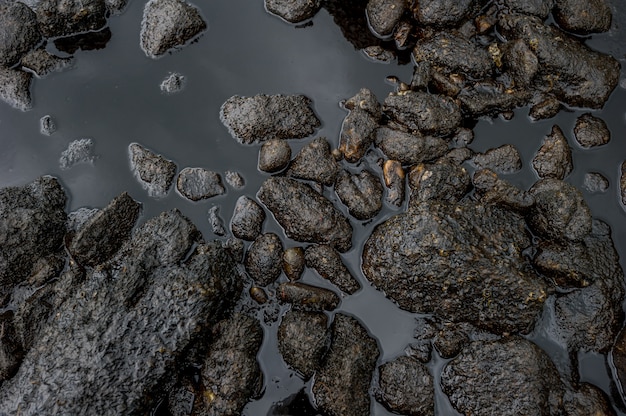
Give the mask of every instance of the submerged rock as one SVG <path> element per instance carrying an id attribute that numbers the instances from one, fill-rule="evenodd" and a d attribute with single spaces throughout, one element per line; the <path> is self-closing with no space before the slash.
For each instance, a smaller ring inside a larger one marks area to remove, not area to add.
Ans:
<path id="1" fill-rule="evenodd" d="M 554 125 L 550 134 L 544 138 L 542 145 L 538 151 L 532 162 L 534 168 L 540 178 L 552 178 L 561 180 L 571 173 L 573 166 L 571 150 L 565 137 L 561 129 L 556 125 Z"/>
<path id="2" fill-rule="evenodd" d="M 250 247 L 246 255 L 245 262 L 246 270 L 258 285 L 265 286 L 273 282 L 280 276 L 282 269 L 282 264 L 283 246 L 279 237 L 273 233 L 265 233 L 256 238 Z"/>
<path id="3" fill-rule="evenodd" d="M 175 176 L 177 168 L 173 161 L 168 160 L 162 156 L 156 154 L 142 146 L 136 143 L 129 144 L 129 153 L 131 170 L 140 183 L 147 191 L 150 196 L 159 198 L 163 197 L 167 194 Z"/>
<path id="4" fill-rule="evenodd" d="M 301 149 L 292 162 L 287 172 L 287 175 L 299 179 L 312 180 L 327 186 L 333 185 L 339 171 L 339 166 L 330 151 L 330 145 L 325 137 L 318 137 Z"/>
<path id="5" fill-rule="evenodd" d="M 50 115 L 44 115 L 40 120 L 40 130 L 41 134 L 48 136 L 52 135 L 56 130 L 57 129 L 56 124 L 53 119 Z"/>
<path id="6" fill-rule="evenodd" d="M 24 111 L 28 110 L 32 107 L 30 91 L 30 86 L 32 78 L 32 74 L 18 70 L 5 68 L 0 65 L 0 99 L 16 109 Z"/>
<path id="7" fill-rule="evenodd" d="M 177 188 L 180 193 L 189 200 L 196 201 L 210 198 L 215 196 L 224 194 L 226 192 L 222 182 L 221 177 L 218 173 L 202 168 L 184 168 L 179 174 L 177 181 Z"/>
<path id="8" fill-rule="evenodd" d="M 74 62 L 74 57 L 59 57 L 48 52 L 44 48 L 31 51 L 22 58 L 21 63 L 22 67 L 33 72 L 36 75 L 41 78 L 46 76 L 53 72 L 61 72 L 73 66 Z"/>
<path id="9" fill-rule="evenodd" d="M 262 225 L 266 217 L 266 215 L 263 209 L 257 202 L 246 196 L 240 196 L 236 203 L 231 221 L 231 229 L 235 237 L 245 240 L 251 241 L 256 239 L 260 234 L 262 230 Z"/>
<path id="10" fill-rule="evenodd" d="M 348 294 L 353 294 L 360 288 L 360 284 L 352 275 L 348 269 L 344 264 L 338 252 L 330 246 L 324 245 L 310 245 L 305 251 L 305 257 L 307 266 L 316 270 L 319 275 L 336 285 L 339 289 Z"/>
<path id="11" fill-rule="evenodd" d="M 610 141 L 610 132 L 605 122 L 600 118 L 594 116 L 589 113 L 586 113 L 577 118 L 574 130 L 574 135 L 577 142 L 584 148 L 589 148 L 599 146 L 606 144 Z"/>
<path id="12" fill-rule="evenodd" d="M 321 0 L 265 0 L 265 6 L 268 12 L 278 16 L 291 23 L 298 23 L 311 18 L 317 13 L 321 6 Z"/>
<path id="13" fill-rule="evenodd" d="M 286 363 L 297 371 L 303 376 L 305 380 L 310 378 L 319 367 L 323 355 L 326 351 L 330 335 L 327 327 L 328 321 L 327 315 L 321 312 L 310 312 L 306 311 L 290 310 L 283 317 L 278 330 L 278 347 L 279 351 Z"/>
<path id="14" fill-rule="evenodd" d="M 433 378 L 424 364 L 409 356 L 402 356 L 379 366 L 379 385 L 375 393 L 377 400 L 390 410 L 398 414 L 413 416 L 434 416 L 434 395 Z"/>
<path id="15" fill-rule="evenodd" d="M 80 139 L 70 142 L 67 149 L 62 152 L 59 161 L 61 169 L 68 169 L 77 164 L 82 164 L 84 163 L 89 164 L 93 163 L 96 157 L 93 153 L 93 140 L 89 138 L 83 138 L 85 139 Z"/>
<path id="16" fill-rule="evenodd" d="M 453 133 L 461 123 L 461 113 L 459 107 L 454 101 L 447 97 L 429 94 L 425 92 L 410 91 L 400 94 L 390 94 L 385 100 L 383 108 L 384 112 L 392 119 L 412 130 L 417 130 L 424 134 L 429 134 L 439 136 L 444 136 Z"/>
<path id="17" fill-rule="evenodd" d="M 335 186 L 335 190 L 340 199 L 348 208 L 350 214 L 358 220 L 367 220 L 372 218 L 378 214 L 382 208 L 382 199 L 383 189 L 379 179 L 368 170 L 363 170 L 357 174 L 352 174 L 342 170 L 338 176 Z"/>
<path id="18" fill-rule="evenodd" d="M 106 16 L 107 10 L 104 0 L 42 0 L 37 3 L 36 11 L 39 27 L 44 36 L 50 38 L 73 35 L 79 33 L 101 30 L 106 24 Z"/>
<path id="19" fill-rule="evenodd" d="M 8 68 L 20 62 L 21 58 L 41 42 L 42 36 L 38 26 L 37 17 L 35 13 L 23 2 L 13 1 L 2 1 L 0 5 L 0 67 L 4 67 Z"/>

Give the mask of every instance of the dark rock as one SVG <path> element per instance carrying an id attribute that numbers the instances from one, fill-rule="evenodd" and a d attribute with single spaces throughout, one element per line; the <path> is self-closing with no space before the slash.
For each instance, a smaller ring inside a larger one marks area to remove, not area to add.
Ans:
<path id="1" fill-rule="evenodd" d="M 564 405 L 565 413 L 570 416 L 602 415 L 611 416 L 615 416 L 615 413 L 611 405 L 609 400 L 605 395 L 602 390 L 595 386 L 587 383 L 580 383 L 576 391 L 568 389 L 564 396 Z"/>
<path id="2" fill-rule="evenodd" d="M 303 95 L 274 95 L 270 96 L 262 94 L 251 97 L 232 96 L 222 106 L 220 112 L 221 121 L 228 129 L 233 138 L 244 144 L 249 144 L 274 138 L 279 139 L 297 139 L 310 136 L 321 124 L 311 107 L 311 100 Z"/>
<path id="3" fill-rule="evenodd" d="M 131 170 L 142 186 L 147 191 L 150 196 L 160 198 L 166 196 L 173 181 L 177 168 L 173 161 L 168 160 L 162 156 L 158 155 L 136 143 L 129 144 L 129 153 Z"/>
<path id="4" fill-rule="evenodd" d="M 148 57 L 157 58 L 172 49 L 181 47 L 198 36 L 208 27 L 196 7 L 182 0 L 150 0 L 145 6 L 141 24 L 140 41 L 140 46 Z"/>
<path id="5" fill-rule="evenodd" d="M 461 113 L 457 104 L 451 99 L 447 97 L 434 95 L 423 92 L 413 91 L 408 91 L 401 94 L 390 94 L 385 100 L 383 109 L 390 118 L 412 130 L 417 130 L 425 134 L 430 134 L 440 136 L 444 136 L 454 132 L 461 122 Z"/>
<path id="6" fill-rule="evenodd" d="M 105 4 L 108 11 L 110 15 L 118 15 L 122 13 L 126 7 L 128 3 L 128 0 L 105 0 Z"/>
<path id="7" fill-rule="evenodd" d="M 350 214 L 358 220 L 367 220 L 372 218 L 377 215 L 382 208 L 382 197 L 383 189 L 379 179 L 368 170 L 363 170 L 357 174 L 351 174 L 342 169 L 335 184 L 335 190 L 340 199 L 348 208 Z"/>
<path id="8" fill-rule="evenodd" d="M 527 212 L 533 206 L 535 202 L 534 198 L 527 192 L 522 190 L 505 180 L 499 178 L 496 173 L 488 169 L 484 169 L 475 172 L 472 180 L 477 194 L 480 195 L 480 201 L 484 204 L 494 204 L 502 205 L 512 210 L 522 213 Z"/>
<path id="9" fill-rule="evenodd" d="M 396 160 L 406 165 L 410 165 L 434 160 L 444 155 L 448 149 L 448 143 L 441 138 L 429 136 L 425 136 L 417 132 L 413 134 L 391 129 L 387 127 L 381 127 L 376 130 L 376 146 L 381 149 L 384 154 L 391 159 Z"/>
<path id="10" fill-rule="evenodd" d="M 262 374 L 257 359 L 257 355 L 263 340 L 263 330 L 257 320 L 241 314 L 235 314 L 234 316 L 221 322 L 213 329 L 215 340 L 211 346 L 203 365 L 201 376 L 204 389 L 200 414 L 213 416 L 230 415 L 237 415 L 241 413 L 247 402 L 260 392 L 262 384 Z"/>
<path id="11" fill-rule="evenodd" d="M 44 36 L 50 38 L 67 36 L 79 33 L 99 30 L 106 25 L 106 6 L 104 0 L 42 0 L 37 3 L 36 14 L 40 29 Z"/>
<path id="12" fill-rule="evenodd" d="M 108 206 L 99 211 L 84 224 L 72 239 L 68 249 L 74 259 L 82 265 L 93 267 L 104 262 L 114 255 L 119 248 L 129 237 L 141 210 L 141 205 L 130 197 L 127 193 L 123 193 L 110 202 Z"/>
<path id="13" fill-rule="evenodd" d="M 539 69 L 539 63 L 537 58 L 528 45 L 523 40 L 517 39 L 505 44 L 502 58 L 502 62 L 514 81 L 516 86 L 523 87 L 528 87 L 531 83 Z"/>
<path id="14" fill-rule="evenodd" d="M 24 3 L 15 1 L 4 1 L 0 3 L 0 67 L 11 67 L 19 62 L 23 55 L 31 50 L 41 42 L 42 36 L 38 26 L 35 13 Z"/>
<path id="15" fill-rule="evenodd" d="M 73 66 L 74 62 L 74 57 L 64 57 L 64 58 L 51 54 L 42 48 L 34 50 L 28 53 L 22 58 L 21 63 L 22 67 L 33 72 L 37 76 L 41 78 L 46 76 L 53 72 L 61 72 Z"/>
<path id="16" fill-rule="evenodd" d="M 4 381 L 14 376 L 22 362 L 25 353 L 21 341 L 18 337 L 14 322 L 14 314 L 11 310 L 0 314 L 0 381 Z"/>
<path id="17" fill-rule="evenodd" d="M 305 252 L 306 265 L 311 268 L 315 269 L 319 275 L 336 285 L 339 289 L 348 294 L 352 294 L 360 289 L 360 285 L 344 264 L 338 252 L 330 246 L 324 245 L 310 245 Z"/>
<path id="18" fill-rule="evenodd" d="M 339 169 L 338 165 L 330 150 L 330 145 L 325 137 L 318 137 L 301 149 L 292 162 L 287 172 L 287 175 L 299 179 L 312 180 L 324 185 L 330 186 L 335 182 Z"/>
<path id="19" fill-rule="evenodd" d="M 225 189 L 222 183 L 221 177 L 218 173 L 201 168 L 184 168 L 179 174 L 177 181 L 177 188 L 181 195 L 192 201 L 198 201 L 202 199 L 207 199 L 225 193 Z"/>
<path id="20" fill-rule="evenodd" d="M 470 190 L 471 182 L 469 175 L 465 169 L 459 165 L 447 162 L 442 162 L 428 165 L 420 164 L 412 168 L 409 175 L 409 186 L 411 190 L 410 199 L 410 204 L 418 204 L 430 200 L 441 200 L 453 203 L 458 201 Z"/>
<path id="21" fill-rule="evenodd" d="M 54 39 L 54 45 L 59 51 L 72 54 L 79 50 L 87 51 L 104 49 L 112 37 L 112 33 L 109 27 L 107 27 L 95 32 L 84 32 L 71 36 Z"/>
<path id="22" fill-rule="evenodd" d="M 334 22 L 340 28 L 343 35 L 356 49 L 360 50 L 373 45 L 381 45 L 383 41 L 371 33 L 365 12 L 368 0 L 324 0 L 324 7 L 333 18 Z"/>
<path id="23" fill-rule="evenodd" d="M 56 124 L 50 115 L 44 115 L 40 120 L 40 130 L 41 134 L 48 136 L 52 135 L 56 130 L 57 129 Z"/>
<path id="24" fill-rule="evenodd" d="M 542 145 L 538 151 L 532 162 L 534 168 L 540 178 L 552 178 L 561 180 L 571 173 L 573 166 L 571 150 L 566 139 L 558 125 L 554 125 L 550 134 L 544 138 Z"/>
<path id="25" fill-rule="evenodd" d="M 535 198 L 535 204 L 532 208 L 527 218 L 528 224 L 534 232 L 549 239 L 557 240 L 567 243 L 571 241 L 580 241 L 592 231 L 592 220 L 590 211 L 580 191 L 568 183 L 555 179 L 542 179 L 535 183 L 528 192 Z"/>
<path id="26" fill-rule="evenodd" d="M 77 164 L 92 164 L 96 158 L 93 153 L 93 140 L 89 138 L 84 138 L 70 142 L 66 150 L 63 151 L 59 160 L 60 168 L 63 169 L 68 169 Z"/>
<path id="27" fill-rule="evenodd" d="M 483 82 L 462 90 L 458 97 L 464 111 L 473 117 L 489 115 L 494 115 L 512 110 L 527 104 L 531 97 L 530 92 L 525 89 L 505 89 L 502 85 L 491 82 Z"/>
<path id="28" fill-rule="evenodd" d="M 232 258 L 239 263 L 243 262 L 245 248 L 244 247 L 244 243 L 241 239 L 235 238 L 228 238 L 224 244 L 224 248 Z"/>
<path id="29" fill-rule="evenodd" d="M 462 148 L 466 147 L 473 142 L 474 138 L 474 133 L 472 129 L 466 128 L 459 128 L 454 136 L 450 139 L 450 143 L 456 148 Z"/>
<path id="30" fill-rule="evenodd" d="M 553 96 L 549 95 L 543 99 L 532 106 L 529 112 L 530 118 L 535 121 L 540 120 L 551 118 L 556 116 L 560 110 L 562 106 L 559 100 Z"/>
<path id="31" fill-rule="evenodd" d="M 294 310 L 290 310 L 283 317 L 278 330 L 278 349 L 286 363 L 300 373 L 305 379 L 309 379 L 318 368 L 328 345 L 330 336 L 329 332 L 327 328 L 328 320 L 327 315 L 322 312 L 311 312 Z"/>
<path id="32" fill-rule="evenodd" d="M 292 308 L 296 310 L 322 311 L 323 310 L 332 311 L 338 306 L 340 299 L 333 291 L 297 282 L 291 282 L 287 283 L 282 283 L 278 286 L 277 291 L 278 297 L 280 301 L 292 304 Z"/>
<path id="33" fill-rule="evenodd" d="M 311 18 L 318 12 L 321 6 L 321 0 L 265 0 L 265 6 L 267 11 L 278 16 L 291 23 L 298 23 Z"/>
<path id="34" fill-rule="evenodd" d="M 341 132 L 339 149 L 348 162 L 354 163 L 361 159 L 374 140 L 374 134 L 381 117 L 381 107 L 373 93 L 367 89 L 361 89 L 358 94 L 344 102 L 344 107 L 350 111 L 343 121 Z"/>
<path id="35" fill-rule="evenodd" d="M 239 172 L 227 170 L 225 173 L 225 179 L 228 185 L 235 189 L 241 189 L 245 186 L 245 182 L 244 179 Z"/>
<path id="36" fill-rule="evenodd" d="M 433 70 L 431 73 L 431 83 L 432 91 L 454 98 L 460 93 L 462 86 L 458 83 L 454 81 L 453 76 L 457 76 L 452 74 L 451 75 L 447 75 L 437 70 Z"/>
<path id="37" fill-rule="evenodd" d="M 433 345 L 436 349 L 441 357 L 448 359 L 457 356 L 465 345 L 467 345 L 470 340 L 469 331 L 466 331 L 466 327 L 470 327 L 470 325 L 465 323 L 455 324 L 445 322 L 441 324 L 438 332 L 432 340 Z"/>
<path id="38" fill-rule="evenodd" d="M 167 411 L 169 412 L 169 416 L 187 416 L 192 415 L 195 398 L 194 388 L 180 385 L 177 385 L 170 390 L 167 397 Z"/>
<path id="39" fill-rule="evenodd" d="M 479 328 L 498 333 L 530 330 L 541 311 L 548 292 L 545 282 L 533 272 L 527 272 L 529 264 L 522 253 L 531 243 L 521 216 L 493 205 L 483 205 L 479 203 L 454 204 L 432 201 L 413 205 L 410 211 L 395 216 L 376 227 L 364 246 L 362 270 L 367 278 L 403 309 L 418 313 L 433 313 L 451 322 L 467 322 Z"/>
<path id="40" fill-rule="evenodd" d="M 623 389 L 626 384 L 626 327 L 619 332 L 619 333 L 615 341 L 611 354 L 617 377 L 617 381 Z"/>
<path id="41" fill-rule="evenodd" d="M 381 37 L 387 37 L 391 35 L 396 25 L 404 13 L 408 3 L 404 0 L 369 0 L 367 4 L 366 11 L 369 25 L 375 34 Z"/>
<path id="42" fill-rule="evenodd" d="M 516 147 L 510 144 L 506 144 L 499 147 L 487 150 L 485 153 L 475 155 L 473 159 L 474 164 L 480 169 L 489 169 L 497 173 L 506 174 L 514 173 L 522 168 L 522 162 L 519 152 Z"/>
<path id="43" fill-rule="evenodd" d="M 596 172 L 589 172 L 591 173 L 586 173 L 584 177 L 583 188 L 592 193 L 603 193 L 607 191 L 609 187 L 609 183 L 608 179 L 601 174 Z"/>
<path id="44" fill-rule="evenodd" d="M 245 240 L 251 241 L 256 239 L 260 234 L 262 230 L 262 226 L 265 219 L 266 215 L 263 209 L 257 202 L 246 196 L 240 196 L 236 203 L 231 221 L 231 229 L 235 237 Z"/>
<path id="45" fill-rule="evenodd" d="M 283 270 L 285 274 L 290 281 L 294 281 L 299 279 L 304 271 L 305 265 L 305 252 L 302 247 L 291 247 L 286 249 L 283 253 Z"/>
<path id="46" fill-rule="evenodd" d="M 620 167 L 620 175 L 619 184 L 620 194 L 620 198 L 622 205 L 623 208 L 626 208 L 626 161 L 623 161 Z"/>
<path id="47" fill-rule="evenodd" d="M 575 0 L 555 0 L 555 6 L 553 15 L 555 20 L 560 27 L 567 31 L 581 35 L 586 35 L 591 33 L 604 32 L 608 31 L 611 27 L 612 15 L 610 5 L 604 0 L 592 0 L 583 2 Z"/>
<path id="48" fill-rule="evenodd" d="M 384 47 L 377 45 L 372 45 L 374 46 L 369 46 L 363 49 L 363 53 L 373 60 L 380 62 L 387 63 L 391 62 L 396 59 L 396 55 L 393 50 L 385 49 Z"/>
<path id="49" fill-rule="evenodd" d="M 429 61 L 423 61 L 414 63 L 413 72 L 410 84 L 410 90 L 423 91 L 427 90 L 432 79 L 432 72 L 431 65 Z"/>
<path id="50" fill-rule="evenodd" d="M 274 281 L 280 276 L 282 269 L 282 263 L 283 247 L 280 239 L 275 233 L 265 233 L 256 238 L 250 247 L 246 255 L 245 262 L 246 270 L 255 281 L 262 286 L 266 286 Z"/>
<path id="51" fill-rule="evenodd" d="M 441 26 L 453 25 L 464 19 L 470 11 L 473 0 L 422 0 L 413 7 L 414 18 L 421 23 L 428 25 Z"/>
<path id="52" fill-rule="evenodd" d="M 355 318 L 341 314 L 336 314 L 331 327 L 332 333 L 332 342 L 328 353 L 322 366 L 316 375 L 312 390 L 318 409 L 324 413 L 334 415 L 357 416 L 369 414 L 370 406 L 369 389 L 373 373 L 379 353 L 376 342 L 367 332 Z"/>
<path id="53" fill-rule="evenodd" d="M 223 236 L 226 234 L 226 230 L 224 226 L 223 220 L 219 216 L 219 206 L 215 205 L 209 209 L 208 214 L 208 219 L 211 229 L 213 233 L 219 236 Z"/>
<path id="54" fill-rule="evenodd" d="M 610 141 L 610 132 L 604 120 L 594 116 L 589 113 L 585 113 L 577 119 L 574 129 L 575 140 L 584 148 L 589 148 L 606 144 Z"/>
<path id="55" fill-rule="evenodd" d="M 256 302 L 261 305 L 267 303 L 269 299 L 267 294 L 263 288 L 256 286 L 252 286 L 249 290 L 250 297 Z"/>
<path id="56" fill-rule="evenodd" d="M 463 414 L 536 415 L 550 415 L 563 413 L 562 395 L 565 389 L 556 369 L 550 359 L 539 347 L 527 340 L 517 337 L 507 337 L 497 341 L 473 342 L 466 347 L 461 354 L 446 365 L 441 376 L 441 385 L 456 410 Z"/>
<path id="57" fill-rule="evenodd" d="M 263 143 L 263 144 L 259 153 L 259 157 L 258 164 L 259 170 L 270 173 L 276 172 L 282 170 L 289 164 L 291 157 L 291 148 L 286 140 L 279 139 L 272 139 Z"/>
<path id="58" fill-rule="evenodd" d="M 161 82 L 160 87 L 161 91 L 167 94 L 172 94 L 177 93 L 183 90 L 186 84 L 186 77 L 179 73 L 175 72 L 170 74 Z"/>
<path id="59" fill-rule="evenodd" d="M 456 148 L 451 149 L 441 158 L 437 161 L 440 163 L 448 162 L 453 164 L 460 165 L 464 162 L 471 159 L 474 154 L 472 150 L 466 147 Z"/>
<path id="60" fill-rule="evenodd" d="M 404 201 L 405 197 L 405 173 L 400 162 L 393 160 L 386 160 L 383 166 L 383 177 L 387 191 L 385 199 L 386 197 L 387 202 L 396 207 L 400 207 Z"/>
<path id="61" fill-rule="evenodd" d="M 504 0 L 504 5 L 509 8 L 510 11 L 519 13 L 537 16 L 544 19 L 548 16 L 554 5 L 554 0 Z"/>
<path id="62" fill-rule="evenodd" d="M 424 364 L 408 356 L 402 356 L 379 366 L 379 387 L 376 391 L 376 398 L 392 412 L 409 416 L 434 416 L 434 395 L 433 378 Z"/>
<path id="63" fill-rule="evenodd" d="M 278 222 L 284 229 L 288 237 L 297 241 L 328 244 L 343 252 L 348 250 L 352 244 L 352 228 L 347 218 L 334 207 L 331 202 L 315 191 L 311 187 L 288 178 L 272 177 L 265 180 L 258 193 L 258 197 L 274 215 Z"/>
<path id="64" fill-rule="evenodd" d="M 30 85 L 32 78 L 32 74 L 23 71 L 5 68 L 0 65 L 0 99 L 15 108 L 24 111 L 28 110 L 32 107 L 30 91 Z"/>

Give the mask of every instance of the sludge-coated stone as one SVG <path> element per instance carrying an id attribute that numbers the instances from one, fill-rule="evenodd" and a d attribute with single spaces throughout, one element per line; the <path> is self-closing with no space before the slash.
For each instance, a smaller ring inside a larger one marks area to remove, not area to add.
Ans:
<path id="1" fill-rule="evenodd" d="M 424 364 L 411 357 L 402 356 L 379 366 L 379 385 L 375 394 L 378 401 L 395 413 L 411 416 L 434 416 L 434 397 L 433 378 Z"/>
<path id="2" fill-rule="evenodd" d="M 306 311 L 290 310 L 283 317 L 278 332 L 278 347 L 281 354 L 286 363 L 303 375 L 304 379 L 309 379 L 319 367 L 321 362 L 322 357 L 326 350 L 330 335 L 327 328 L 328 320 L 327 315 L 322 312 L 310 312 Z"/>

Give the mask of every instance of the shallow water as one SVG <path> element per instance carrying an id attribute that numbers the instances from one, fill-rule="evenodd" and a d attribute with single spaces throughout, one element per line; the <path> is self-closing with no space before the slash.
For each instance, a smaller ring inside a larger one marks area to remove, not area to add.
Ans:
<path id="1" fill-rule="evenodd" d="M 108 20 L 112 38 L 103 50 L 77 52 L 74 69 L 32 82 L 34 109 L 22 113 L 0 102 L 0 186 L 22 185 L 45 173 L 59 178 L 70 196 L 69 209 L 104 206 L 114 197 L 125 190 L 144 205 L 143 220 L 175 206 L 195 222 L 207 239 L 215 238 L 206 219 L 209 207 L 218 204 L 226 225 L 238 197 L 243 194 L 253 197 L 267 175 L 256 169 L 259 146 L 242 146 L 233 139 L 219 120 L 219 107 L 232 95 L 278 94 L 304 94 L 311 98 L 323 126 L 316 132 L 338 146 L 341 123 L 346 114 L 338 102 L 354 95 L 362 86 L 371 89 L 381 101 L 394 88 L 384 80 L 392 74 L 408 82 L 413 66 L 373 62 L 344 38 L 326 10 L 321 10 L 308 27 L 297 28 L 265 12 L 262 0 L 225 0 L 197 3 L 210 27 L 195 43 L 155 61 L 146 57 L 139 45 L 139 33 L 144 1 L 132 0 L 123 14 Z M 586 110 L 562 112 L 557 118 L 534 123 L 527 119 L 527 109 L 517 110 L 513 120 L 480 120 L 474 130 L 476 138 L 471 147 L 478 151 L 512 142 L 521 153 L 525 168 L 506 178 L 526 189 L 537 179 L 529 165 L 544 136 L 549 133 L 553 124 L 559 124 L 568 138 L 573 151 L 574 171 L 566 180 L 581 188 L 585 172 L 600 172 L 611 181 L 608 192 L 600 194 L 583 193 L 594 215 L 610 224 L 617 249 L 626 269 L 626 211 L 618 201 L 619 164 L 626 159 L 626 72 L 622 68 L 622 81 L 603 110 L 592 112 L 605 120 L 612 132 L 612 142 L 595 150 L 583 150 L 573 141 L 574 120 Z M 203 167 L 224 174 L 228 170 L 240 171 L 247 184 L 239 191 L 227 186 L 227 194 L 196 204 L 185 199 L 173 188 L 165 199 L 151 199 L 130 173 L 127 151 L 130 142 L 137 142 L 176 162 L 179 167 Z M 355 221 L 354 247 L 343 258 L 364 288 L 341 303 L 339 310 L 358 317 L 379 342 L 382 362 L 400 355 L 412 340 L 415 316 L 400 310 L 366 282 L 360 270 L 360 251 L 373 226 L 398 211 L 389 207 L 366 225 Z M 258 356 L 265 376 L 264 396 L 246 406 L 245 415 L 273 414 L 272 405 L 308 387 L 284 365 L 277 352 L 276 339 L 277 323 L 266 327 L 266 339 Z M 594 36 L 588 43 L 595 48 L 614 55 L 626 67 L 626 7 L 614 0 L 614 29 L 608 34 Z M 580 357 L 581 379 L 598 385 L 617 403 L 605 357 L 588 353 Z M 96 162 L 61 170 L 58 157 L 72 140 L 91 137 L 95 143 Z M 180 93 L 165 96 L 158 86 L 170 72 L 179 72 L 187 78 L 186 88 Z M 541 335 L 540 327 L 534 338 L 558 363 L 563 351 Z M 49 113 L 59 128 L 50 138 L 39 133 L 39 119 Z M 437 395 L 437 415 L 455 415 L 444 395 Z M 268 220 L 263 230 L 277 232 L 287 246 L 293 245 L 274 221 Z M 372 415 L 391 414 L 373 400 Z M 309 270 L 304 280 L 319 285 L 325 284 Z M 445 363 L 436 357 L 430 365 L 435 374 Z M 375 153 L 363 163 L 378 171 Z M 290 142 L 294 154 L 309 140 Z"/>

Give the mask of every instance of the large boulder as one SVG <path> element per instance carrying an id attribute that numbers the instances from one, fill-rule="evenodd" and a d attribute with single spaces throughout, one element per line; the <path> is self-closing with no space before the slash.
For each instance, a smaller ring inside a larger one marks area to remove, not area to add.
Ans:
<path id="1" fill-rule="evenodd" d="M 22 56 L 34 48 L 42 40 L 42 36 L 38 26 L 35 13 L 24 3 L 16 1 L 0 1 L 0 66 L 11 67 L 19 62 Z"/>

